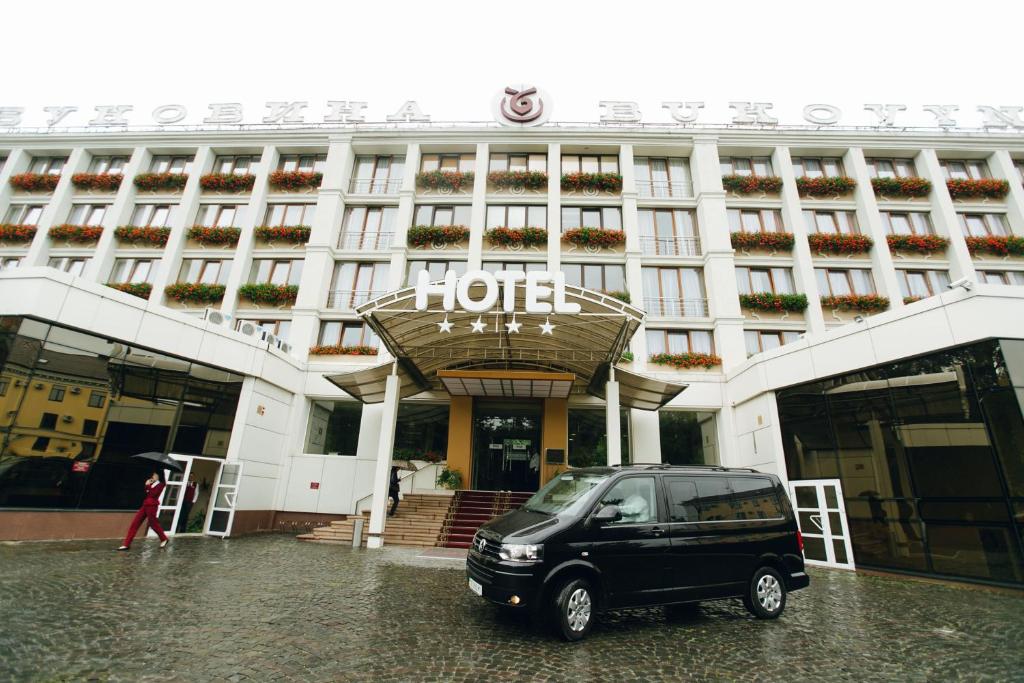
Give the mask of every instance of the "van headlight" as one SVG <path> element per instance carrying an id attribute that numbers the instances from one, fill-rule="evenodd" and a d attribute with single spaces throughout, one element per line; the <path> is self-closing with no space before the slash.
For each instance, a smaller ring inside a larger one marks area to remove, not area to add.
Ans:
<path id="1" fill-rule="evenodd" d="M 500 559 L 511 562 L 530 563 L 539 562 L 543 560 L 543 546 L 539 544 L 504 544 L 500 545 L 499 554 Z"/>

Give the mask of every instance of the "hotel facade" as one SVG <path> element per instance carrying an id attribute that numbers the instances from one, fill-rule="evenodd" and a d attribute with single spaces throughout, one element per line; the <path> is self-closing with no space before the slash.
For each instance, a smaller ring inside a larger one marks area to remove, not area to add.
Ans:
<path id="1" fill-rule="evenodd" d="M 139 500 L 144 469 L 129 456 L 146 451 L 174 452 L 199 480 L 199 499 L 177 529 L 223 535 L 307 527 L 369 510 L 369 545 L 388 543 L 384 507 L 392 458 L 419 463 L 401 484 L 408 493 L 436 493 L 440 474 L 459 490 L 533 491 L 565 467 L 625 463 L 705 464 L 772 471 L 788 482 L 811 561 L 1020 586 L 1024 583 L 1024 140 L 1020 133 L 722 126 L 546 125 L 421 125 L 238 127 L 234 130 L 6 133 L 0 142 L 0 539 L 117 537 Z M 160 510 L 169 526 L 180 515 L 176 485 Z"/>

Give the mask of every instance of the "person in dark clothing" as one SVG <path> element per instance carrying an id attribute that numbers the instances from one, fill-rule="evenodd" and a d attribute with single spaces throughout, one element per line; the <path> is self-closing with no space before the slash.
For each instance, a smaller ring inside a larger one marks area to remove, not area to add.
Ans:
<path id="1" fill-rule="evenodd" d="M 187 483 L 183 486 L 181 512 L 180 512 L 178 524 L 176 531 L 178 533 L 185 533 L 187 530 L 190 512 L 197 497 L 197 485 L 194 474 L 190 474 Z"/>
<path id="2" fill-rule="evenodd" d="M 388 516 L 393 516 L 397 509 L 399 502 L 399 494 L 400 488 L 398 472 L 399 468 L 396 466 L 392 466 L 391 471 L 388 497 L 393 500 L 393 503 Z"/>

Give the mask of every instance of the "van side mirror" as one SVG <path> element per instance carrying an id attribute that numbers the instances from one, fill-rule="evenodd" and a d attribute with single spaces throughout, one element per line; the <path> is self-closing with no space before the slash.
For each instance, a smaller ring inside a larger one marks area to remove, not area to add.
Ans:
<path id="1" fill-rule="evenodd" d="M 594 516 L 595 523 L 604 524 L 620 521 L 622 518 L 621 509 L 616 505 L 612 504 L 608 504 L 599 509 Z"/>

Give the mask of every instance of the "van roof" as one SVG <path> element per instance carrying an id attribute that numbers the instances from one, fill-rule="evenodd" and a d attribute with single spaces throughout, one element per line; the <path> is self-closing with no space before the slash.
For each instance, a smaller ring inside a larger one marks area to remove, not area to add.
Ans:
<path id="1" fill-rule="evenodd" d="M 603 474 L 612 474 L 618 472 L 643 471 L 699 472 L 705 473 L 712 472 L 723 472 L 739 474 L 755 474 L 765 476 L 774 476 L 751 468 L 733 468 L 715 465 L 682 465 L 660 464 L 649 464 L 618 465 L 608 466 L 597 466 L 582 468 L 575 468 L 570 471 L 599 473 Z"/>

